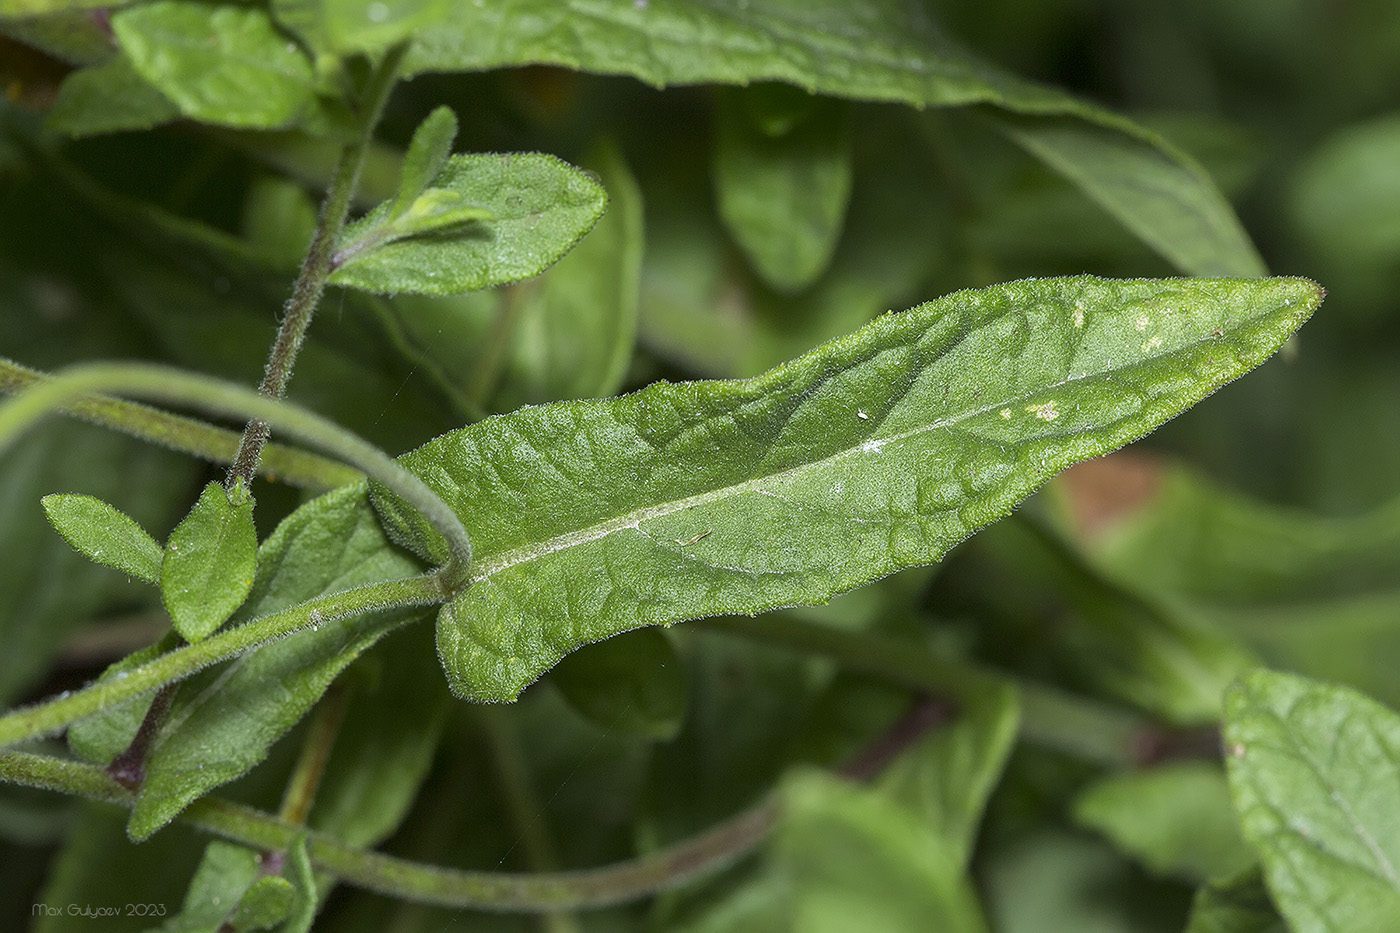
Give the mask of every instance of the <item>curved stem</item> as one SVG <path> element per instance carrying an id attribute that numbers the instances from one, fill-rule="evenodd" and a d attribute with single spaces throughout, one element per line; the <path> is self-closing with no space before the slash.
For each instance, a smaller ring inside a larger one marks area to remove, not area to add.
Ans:
<path id="1" fill-rule="evenodd" d="M 288 403 L 265 398 L 245 388 L 207 377 L 149 364 L 91 364 L 70 368 L 0 406 L 0 453 L 13 443 L 18 434 L 45 414 L 59 408 L 72 399 L 93 392 L 115 392 L 173 403 L 187 404 L 218 415 L 251 417 L 268 423 L 306 443 L 353 464 L 407 501 L 448 541 L 449 560 L 438 572 L 445 592 L 451 592 L 462 584 L 470 570 L 472 555 L 470 539 L 459 518 L 426 484 L 375 446 L 330 421 Z"/>
<path id="2" fill-rule="evenodd" d="M 383 609 L 441 603 L 445 597 L 434 575 L 425 575 L 358 587 L 312 600 L 217 633 L 201 641 L 171 651 L 130 670 L 121 677 L 97 681 L 82 689 L 0 716 L 0 748 L 57 731 L 71 723 L 190 676 L 208 666 L 262 646 L 314 625 L 321 625 Z"/>
<path id="3" fill-rule="evenodd" d="M 771 797 L 735 817 L 681 843 L 640 858 L 595 869 L 526 874 L 468 871 L 427 865 L 352 847 L 320 833 L 309 833 L 309 854 L 314 865 L 355 886 L 400 898 L 447 906 L 500 911 L 541 912 L 608 906 L 679 886 L 698 876 L 718 870 L 751 851 L 774 826 L 779 808 Z M 95 766 L 33 754 L 14 752 L 0 755 L 0 780 L 82 796 L 130 807 L 136 796 Z M 254 809 L 214 798 L 203 798 L 192 803 L 177 819 L 230 840 L 262 850 L 286 850 L 305 829 Z"/>
<path id="4" fill-rule="evenodd" d="M 407 44 L 402 43 L 386 52 L 371 78 L 365 97 L 366 105 L 357 139 L 344 149 L 320 214 L 312 242 L 294 285 L 258 391 L 265 398 L 282 399 L 306 332 L 332 272 L 335 247 L 343 229 L 375 127 L 392 90 Z M 247 424 L 227 480 L 230 487 L 239 479 L 250 484 L 272 427 L 265 419 L 255 418 Z"/>
<path id="5" fill-rule="evenodd" d="M 235 455 L 240 439 L 239 433 L 193 419 L 122 399 L 92 396 L 77 399 L 61 407 L 64 413 L 96 425 L 113 429 L 137 438 L 218 463 L 228 463 Z M 329 489 L 355 482 L 363 478 L 361 473 L 340 463 L 309 452 L 270 443 L 264 450 L 259 466 L 259 474 L 296 486 L 314 489 Z M 16 393 L 48 381 L 49 375 L 0 357 L 0 392 Z"/>

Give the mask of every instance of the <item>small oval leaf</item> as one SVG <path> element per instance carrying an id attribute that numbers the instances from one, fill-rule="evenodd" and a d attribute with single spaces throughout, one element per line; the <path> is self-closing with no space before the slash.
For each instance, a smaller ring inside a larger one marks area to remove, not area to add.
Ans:
<path id="1" fill-rule="evenodd" d="M 537 153 L 460 155 L 451 157 L 433 182 L 434 188 L 454 192 L 464 204 L 488 212 L 493 219 L 439 234 L 366 244 L 366 238 L 387 224 L 394 205 L 387 202 L 344 230 L 331 282 L 365 291 L 385 293 L 457 294 L 501 285 L 538 275 L 569 251 L 595 225 L 607 204 L 607 194 L 589 175 L 554 157 Z"/>
<path id="2" fill-rule="evenodd" d="M 43 497 L 42 503 L 50 523 L 73 548 L 95 562 L 124 572 L 149 583 L 159 583 L 163 549 L 134 519 L 102 500 L 86 495 L 54 494 Z"/>
<path id="3" fill-rule="evenodd" d="M 241 492 L 231 496 L 219 482 L 210 482 L 190 512 L 175 529 L 168 540 L 160 575 L 162 597 L 175 629 L 188 641 L 195 642 L 208 636 L 236 611 L 246 598 L 252 586 L 256 564 L 257 541 L 253 518 L 253 498 Z"/>

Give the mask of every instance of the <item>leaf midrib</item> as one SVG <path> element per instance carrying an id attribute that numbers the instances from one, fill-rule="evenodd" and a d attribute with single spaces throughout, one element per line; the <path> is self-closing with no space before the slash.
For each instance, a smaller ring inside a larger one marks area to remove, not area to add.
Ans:
<path id="1" fill-rule="evenodd" d="M 1062 387 L 1111 374 L 1122 373 L 1179 354 L 1188 349 L 1210 343 L 1219 347 L 1229 342 L 1216 338 L 1202 338 L 1161 354 L 1150 356 L 1121 368 L 1099 370 L 1065 378 L 975 409 L 967 410 L 885 438 L 871 438 L 821 458 L 810 460 L 770 474 L 652 506 L 646 506 L 596 524 L 560 535 L 532 545 L 524 545 L 475 562 L 467 585 L 478 583 L 514 566 L 604 538 L 619 531 L 638 528 L 642 522 L 671 515 L 689 508 L 756 491 L 764 484 L 856 454 L 876 453 L 889 444 L 957 425 L 1004 407 L 1013 406 Z"/>

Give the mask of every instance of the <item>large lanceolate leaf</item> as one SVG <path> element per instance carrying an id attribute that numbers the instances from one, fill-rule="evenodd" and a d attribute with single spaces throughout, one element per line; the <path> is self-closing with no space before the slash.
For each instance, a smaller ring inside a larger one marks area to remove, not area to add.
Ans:
<path id="1" fill-rule="evenodd" d="M 1274 902 L 1295 932 L 1393 929 L 1400 915 L 1400 716 L 1355 690 L 1259 669 L 1227 693 L 1224 737 L 1231 789 L 1244 834 L 1258 854 Z"/>
<path id="2" fill-rule="evenodd" d="M 1088 122 L 1082 134 L 1067 132 L 1053 119 L 1036 140 L 1022 139 L 1022 144 L 1101 203 L 1168 260 L 1192 275 L 1260 275 L 1264 266 L 1229 205 L 1198 163 L 1134 122 L 1046 86 L 1022 79 L 974 56 L 951 40 L 921 5 L 898 0 L 753 0 L 738 7 L 715 0 L 523 0 L 508 5 L 460 3 L 433 29 L 420 34 L 408 58 L 409 71 L 458 71 L 542 63 L 607 74 L 628 74 L 654 85 L 780 81 L 831 97 L 904 103 L 917 107 L 987 104 L 1028 117 L 1071 117 Z M 1151 180 L 1151 191 L 1129 191 L 1118 181 L 1127 174 Z M 1205 237 L 1194 248 L 1171 238 L 1168 229 Z M 1084 157 L 1076 171 L 1065 160 Z"/>
<path id="3" fill-rule="evenodd" d="M 660 384 L 622 398 L 561 403 L 516 411 L 439 438 L 403 458 L 463 517 L 477 547 L 470 585 L 442 609 L 438 625 L 439 652 L 455 693 L 477 699 L 508 700 L 575 647 L 634 627 L 824 601 L 903 567 L 936 561 L 954 544 L 999 517 L 1062 468 L 1136 439 L 1268 357 L 1317 307 L 1323 291 L 1309 280 L 1110 280 L 1078 277 L 1025 281 L 956 294 L 877 321 L 752 380 Z M 396 537 L 435 560 L 444 557 L 444 543 L 411 510 L 382 493 L 377 500 Z"/>

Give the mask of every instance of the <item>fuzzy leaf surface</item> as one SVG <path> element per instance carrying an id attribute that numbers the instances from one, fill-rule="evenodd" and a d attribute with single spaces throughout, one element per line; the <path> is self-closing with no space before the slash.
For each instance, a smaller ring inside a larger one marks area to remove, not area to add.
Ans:
<path id="1" fill-rule="evenodd" d="M 337 675 L 367 648 L 412 617 L 410 611 L 393 611 L 325 624 L 244 655 L 228 665 L 190 678 L 181 691 L 153 745 L 144 782 L 128 827 L 133 839 L 145 838 L 175 817 L 184 807 L 211 789 L 238 778 L 264 759 L 270 747 L 311 709 Z M 241 618 L 256 618 L 323 594 L 339 592 L 361 584 L 409 576 L 419 570 L 415 562 L 389 545 L 365 503 L 363 486 L 346 486 L 310 502 L 289 516 L 264 544 L 259 557 L 259 574 Z"/>
<path id="2" fill-rule="evenodd" d="M 1258 275 L 1263 264 L 1227 201 L 1201 166 L 1142 126 L 1049 86 L 1026 80 L 974 55 L 949 37 L 924 6 L 895 0 L 850 3 L 845 0 L 751 0 L 738 11 L 712 0 L 651 0 L 642 4 L 603 0 L 524 0 L 507 5 L 458 3 L 435 28 L 419 36 L 407 59 L 409 72 L 477 70 L 538 63 L 597 73 L 630 75 L 652 85 L 787 83 L 814 93 L 855 100 L 898 102 L 921 108 L 981 104 L 1032 117 L 1074 118 L 1122 137 L 1117 146 L 1099 140 L 1096 147 L 1153 172 L 1154 190 L 1169 174 L 1173 179 L 1172 227 L 1209 232 L 1209 239 L 1193 250 L 1206 265 L 1181 267 L 1194 275 Z M 1151 199 L 1129 197 L 1120 203 L 1132 217 L 1118 216 L 1153 248 L 1171 247 L 1162 254 L 1175 263 L 1178 251 L 1194 249 L 1155 230 Z M 1106 187 L 1081 174 L 1072 178 L 1093 199 Z"/>
<path id="3" fill-rule="evenodd" d="M 595 224 L 604 211 L 608 197 L 600 185 L 583 172 L 554 157 L 538 153 L 457 155 L 449 158 L 432 186 L 460 196 L 461 202 L 489 212 L 493 219 L 479 221 L 457 229 L 375 245 L 373 232 L 388 225 L 397 202 L 387 202 L 343 231 L 333 283 L 366 291 L 384 293 L 456 294 L 510 283 L 538 275 L 569 251 Z"/>
<path id="4" fill-rule="evenodd" d="M 395 216 L 404 212 L 438 175 L 449 156 L 458 128 L 455 113 L 448 106 L 440 106 L 432 111 L 418 127 L 404 156 L 397 196 L 390 215 Z"/>
<path id="5" fill-rule="evenodd" d="M 49 520 L 69 544 L 93 561 L 153 584 L 159 582 L 162 552 L 161 546 L 134 519 L 100 499 L 84 495 L 55 494 L 46 496 L 41 500 Z"/>
<path id="6" fill-rule="evenodd" d="M 258 548 L 253 516 L 253 498 L 240 490 L 231 497 L 220 483 L 211 481 L 205 488 L 193 508 L 170 535 L 160 569 L 161 594 L 175 630 L 189 642 L 201 640 L 218 628 L 246 599 L 253 584 Z"/>
<path id="7" fill-rule="evenodd" d="M 250 129 L 270 129 L 289 123 L 313 102 L 315 86 L 311 62 L 287 37 L 279 33 L 265 11 L 224 5 L 214 6 L 182 0 L 163 0 L 120 12 L 112 17 L 112 29 L 138 73 L 178 107 L 185 116 L 211 124 Z"/>
<path id="8" fill-rule="evenodd" d="M 1274 901 L 1294 932 L 1392 929 L 1400 911 L 1400 729 L 1400 716 L 1355 690 L 1261 669 L 1251 674 L 1226 694 L 1224 739 L 1231 790 L 1245 838 L 1258 854 Z"/>
<path id="9" fill-rule="evenodd" d="M 438 648 L 454 692 L 480 700 L 509 700 L 572 649 L 635 627 L 820 602 L 904 567 L 933 562 L 975 530 L 1001 517 L 1059 470 L 1140 437 L 1270 356 L 1321 302 L 1322 290 L 1309 280 L 1105 280 L 1077 277 L 1019 282 L 956 294 L 892 315 L 751 380 L 658 384 L 628 396 L 527 408 L 445 435 L 402 458 L 463 517 L 477 549 L 469 586 L 443 608 L 438 621 Z M 446 546 L 412 511 L 381 493 L 376 501 L 397 539 L 438 561 Z"/>

